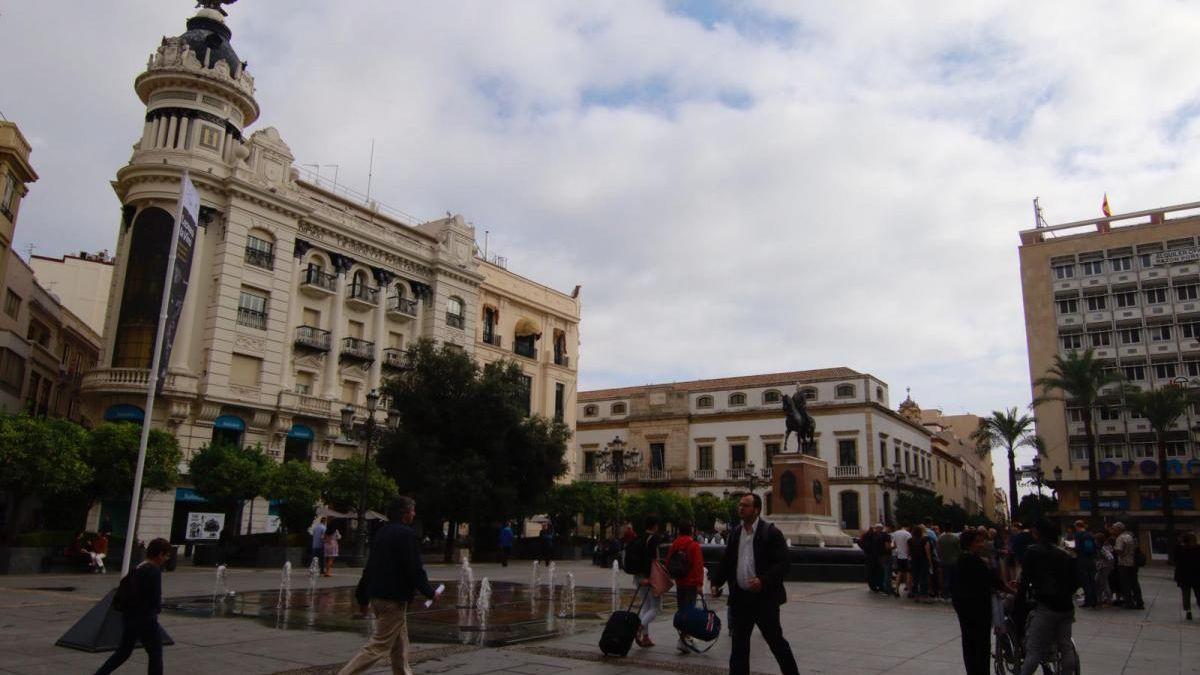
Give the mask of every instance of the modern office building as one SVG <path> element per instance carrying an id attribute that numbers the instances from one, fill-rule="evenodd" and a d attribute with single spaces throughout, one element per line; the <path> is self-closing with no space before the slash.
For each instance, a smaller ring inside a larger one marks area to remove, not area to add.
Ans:
<path id="1" fill-rule="evenodd" d="M 1155 388 L 1169 385 L 1200 386 L 1200 205 L 1190 203 L 1021 231 L 1019 251 L 1031 382 L 1044 375 L 1057 357 L 1088 349 L 1134 387 Z M 1147 419 L 1132 415 L 1123 405 L 1122 386 L 1114 385 L 1105 388 L 1100 406 L 1093 412 L 1100 482 L 1098 495 L 1091 495 L 1087 483 L 1088 467 L 1082 411 L 1068 402 L 1048 402 L 1036 408 L 1037 430 L 1045 441 L 1050 456 L 1042 463 L 1060 499 L 1060 512 L 1065 520 L 1089 514 L 1091 501 L 1097 498 L 1106 521 L 1120 520 L 1137 525 L 1155 555 L 1163 555 L 1161 506 L 1155 439 Z M 1200 416 L 1193 408 L 1172 427 L 1167 448 L 1172 498 L 1178 519 L 1190 527 L 1200 526 L 1200 469 L 1195 432 Z"/>
<path id="2" fill-rule="evenodd" d="M 508 356 L 520 364 L 529 378 L 530 411 L 553 417 L 573 401 L 578 363 L 579 294 L 554 291 L 477 257 L 474 227 L 457 215 L 424 222 L 297 169 L 289 146 L 274 126 L 248 131 L 261 115 L 252 77 L 230 43 L 231 31 L 221 13 L 205 6 L 190 19 L 182 35 L 162 39 L 133 85 L 146 113 L 132 125 L 141 131 L 129 162 L 118 170 L 113 186 L 122 206 L 99 366 L 83 381 L 92 413 L 97 419 L 145 421 L 144 404 L 175 209 L 185 171 L 199 192 L 201 205 L 189 282 L 162 392 L 149 423 L 176 434 L 186 458 L 216 438 L 243 444 L 259 443 L 276 460 L 298 459 L 323 469 L 330 460 L 362 452 L 339 428 L 340 409 L 349 402 L 364 420 L 366 395 L 405 365 L 405 348 L 420 337 L 457 347 L 485 362 Z M 149 495 L 144 504 L 140 531 L 146 536 L 181 536 L 178 502 L 196 499 L 190 490 Z M 269 509 L 259 503 L 251 527 L 262 529 Z"/>

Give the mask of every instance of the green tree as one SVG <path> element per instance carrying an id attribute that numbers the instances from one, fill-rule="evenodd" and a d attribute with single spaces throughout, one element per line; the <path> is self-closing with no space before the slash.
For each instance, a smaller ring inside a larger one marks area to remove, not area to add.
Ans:
<path id="1" fill-rule="evenodd" d="M 696 528 L 701 531 L 714 531 L 718 520 L 725 522 L 729 520 L 731 514 L 736 512 L 737 502 L 734 498 L 723 498 L 707 493 L 702 493 L 692 497 L 692 509 Z"/>
<path id="2" fill-rule="evenodd" d="M 88 508 L 103 498 L 128 498 L 133 488 L 142 426 L 128 422 L 104 422 L 91 430 L 81 450 L 82 457 L 92 470 L 92 478 L 81 492 Z M 143 474 L 142 490 L 171 490 L 179 483 L 179 466 L 182 456 L 177 439 L 171 433 L 153 428 L 149 435 Z"/>
<path id="3" fill-rule="evenodd" d="M 216 507 L 226 513 L 227 522 L 235 524 L 233 528 L 227 527 L 221 537 L 226 537 L 241 534 L 241 511 L 244 503 L 263 494 L 275 463 L 262 451 L 261 445 L 241 447 L 228 443 L 214 443 L 202 447 L 189 461 L 189 474 L 196 491 Z"/>
<path id="4" fill-rule="evenodd" d="M 510 361 L 493 362 L 480 369 L 471 357 L 459 350 L 438 346 L 424 339 L 410 349 L 409 371 L 388 382 L 384 388 L 401 417 L 400 429 L 386 437 L 379 452 L 380 464 L 396 481 L 401 491 L 416 498 L 422 511 L 450 521 L 452 532 L 462 521 L 477 526 L 533 512 L 544 495 L 566 471 L 565 452 L 571 433 L 567 426 L 529 413 L 527 384 L 520 366 Z M 452 537 L 446 553 L 451 556 Z"/>
<path id="5" fill-rule="evenodd" d="M 271 499 L 279 500 L 279 514 L 285 533 L 296 533 L 305 532 L 313 520 L 317 503 L 321 498 L 326 481 L 326 475 L 312 468 L 308 463 L 292 459 L 276 467 L 270 473 L 266 488 L 266 496 Z"/>
<path id="6" fill-rule="evenodd" d="M 1015 518 L 1017 500 L 1017 471 L 1015 463 L 1015 448 L 1032 443 L 1032 428 L 1035 422 L 1031 416 L 1020 414 L 1015 406 L 1005 411 L 993 411 L 991 416 L 981 419 L 978 427 L 971 436 L 979 446 L 983 445 L 1004 447 L 1007 452 L 1008 464 L 1009 502 L 1011 506 L 1011 515 Z"/>
<path id="7" fill-rule="evenodd" d="M 1015 517 L 1017 521 L 1024 523 L 1030 523 L 1046 514 L 1056 512 L 1059 504 L 1056 499 L 1048 496 L 1031 493 L 1023 496 L 1018 506 Z"/>
<path id="8" fill-rule="evenodd" d="M 1081 354 L 1073 349 L 1065 358 L 1056 354 L 1053 364 L 1042 377 L 1035 380 L 1035 385 L 1041 388 L 1043 393 L 1032 402 L 1034 407 L 1054 401 L 1080 408 L 1085 430 L 1085 438 L 1088 463 L 1088 486 L 1091 497 L 1090 501 L 1092 526 L 1101 526 L 1098 473 L 1093 420 L 1093 411 L 1100 396 L 1100 391 L 1107 385 L 1120 383 L 1122 379 L 1118 373 L 1108 368 L 1095 358 L 1091 348 Z M 1010 496 L 1010 504 L 1016 503 L 1015 494 Z"/>
<path id="9" fill-rule="evenodd" d="M 1155 435 L 1161 499 L 1166 532 L 1166 541 L 1173 546 L 1175 539 L 1175 524 L 1174 509 L 1170 494 L 1166 451 L 1168 440 L 1172 434 L 1172 428 L 1186 412 L 1189 406 L 1197 403 L 1197 397 L 1194 392 L 1182 386 L 1172 384 L 1155 389 L 1144 391 L 1132 386 L 1125 386 L 1126 406 L 1132 411 L 1146 418 Z M 1185 428 L 1179 432 L 1179 439 L 1185 441 L 1189 438 Z"/>
<path id="10" fill-rule="evenodd" d="M 667 490 L 654 489 L 635 492 L 622 493 L 622 518 L 632 521 L 639 531 L 645 518 L 650 515 L 654 515 L 659 519 L 660 529 L 684 519 L 692 520 L 693 512 L 691 500 L 684 496 Z"/>
<path id="11" fill-rule="evenodd" d="M 32 418 L 24 415 L 0 416 L 0 490 L 8 494 L 10 518 L 6 520 L 6 535 L 15 534 L 22 508 L 29 497 L 55 498 L 78 494 L 92 479 L 92 470 L 82 459 L 81 450 L 88 436 L 81 426 L 66 420 L 49 418 Z"/>
<path id="12" fill-rule="evenodd" d="M 356 513 L 363 493 L 364 459 L 360 454 L 346 459 L 337 459 L 330 461 L 322 490 L 322 495 L 325 502 L 339 511 Z M 384 473 L 377 463 L 371 460 L 366 465 L 367 486 L 365 503 L 366 508 L 382 512 L 399 493 L 396 482 Z"/>

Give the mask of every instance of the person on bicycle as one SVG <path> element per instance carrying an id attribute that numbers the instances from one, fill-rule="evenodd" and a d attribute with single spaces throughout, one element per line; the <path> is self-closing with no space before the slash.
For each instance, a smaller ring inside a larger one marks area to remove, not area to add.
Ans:
<path id="1" fill-rule="evenodd" d="M 1022 563 L 1019 590 L 1033 597 L 1035 604 L 1025 628 L 1025 657 L 1019 675 L 1032 675 L 1044 661 L 1050 660 L 1056 646 L 1060 659 L 1062 673 L 1077 673 L 1077 657 L 1071 637 L 1074 618 L 1074 594 L 1080 585 L 1075 562 L 1068 553 L 1057 545 L 1059 531 L 1053 523 L 1040 517 L 1032 530 L 1034 543 L 1027 548 Z"/>
<path id="2" fill-rule="evenodd" d="M 952 590 L 953 606 L 959 619 L 964 667 L 967 675 L 987 675 L 989 671 L 991 644 L 992 612 L 992 592 L 1011 592 L 1011 588 L 1003 583 L 996 572 L 989 568 L 983 557 L 988 542 L 986 534 L 969 527 L 957 538 L 962 550 L 956 559 L 954 581 Z"/>

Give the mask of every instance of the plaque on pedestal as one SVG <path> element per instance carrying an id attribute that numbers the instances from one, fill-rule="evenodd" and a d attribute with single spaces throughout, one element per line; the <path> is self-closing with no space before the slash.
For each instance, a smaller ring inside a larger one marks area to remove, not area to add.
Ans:
<path id="1" fill-rule="evenodd" d="M 791 542 L 793 546 L 847 547 L 853 546 L 853 539 L 844 533 L 832 516 L 831 501 L 828 486 L 828 467 L 825 461 L 816 456 L 798 453 L 776 454 L 772 461 L 773 492 L 771 520 Z"/>

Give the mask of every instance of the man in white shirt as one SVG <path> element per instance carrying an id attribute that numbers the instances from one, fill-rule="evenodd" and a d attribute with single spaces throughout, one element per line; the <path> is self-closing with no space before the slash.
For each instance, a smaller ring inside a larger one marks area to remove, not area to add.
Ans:
<path id="1" fill-rule="evenodd" d="M 892 552 L 895 563 L 895 567 L 897 574 L 897 593 L 901 584 L 905 585 L 911 597 L 912 591 L 910 572 L 909 543 L 912 537 L 907 524 L 905 524 L 891 534 L 893 546 Z"/>
<path id="2" fill-rule="evenodd" d="M 714 597 L 718 595 L 726 581 L 730 582 L 729 614 L 732 643 L 730 655 L 730 675 L 749 675 L 750 636 L 756 624 L 777 661 L 783 675 L 799 675 L 799 670 L 789 644 L 784 637 L 780 621 L 780 605 L 787 601 L 783 583 L 787 576 L 790 565 L 786 540 L 776 526 L 759 519 L 763 502 L 757 494 L 746 494 L 739 501 L 738 508 L 741 524 L 731 530 L 723 559 L 711 579 Z"/>

